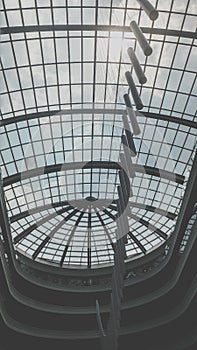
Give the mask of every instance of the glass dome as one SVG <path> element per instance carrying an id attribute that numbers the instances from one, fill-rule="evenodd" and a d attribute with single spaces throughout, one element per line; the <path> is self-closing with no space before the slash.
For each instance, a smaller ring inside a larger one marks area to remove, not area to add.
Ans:
<path id="1" fill-rule="evenodd" d="M 124 132 L 122 116 L 127 113 L 123 97 L 125 93 L 131 94 L 125 78 L 125 71 L 131 72 L 144 106 L 143 110 L 135 112 L 142 133 L 133 136 L 137 154 L 133 159 L 135 176 L 131 181 L 132 195 L 129 199 L 128 221 L 129 230 L 125 247 L 128 260 L 144 256 L 165 242 L 172 234 L 191 166 L 196 142 L 196 32 L 195 1 L 162 0 L 151 2 L 159 11 L 159 18 L 153 23 L 135 0 L 30 0 L 5 0 L 2 7 L 2 33 L 1 40 L 2 62 L 1 79 L 2 83 L 1 102 L 2 109 L 1 130 L 2 140 L 1 144 L 2 174 L 13 243 L 16 251 L 36 261 L 66 267 L 100 267 L 113 263 L 113 245 L 116 241 L 118 192 L 120 163 L 120 154 L 123 150 L 121 136 Z M 136 21 L 153 49 L 152 55 L 145 57 L 129 25 L 132 20 Z M 133 47 L 147 78 L 146 84 L 140 86 L 126 50 Z"/>

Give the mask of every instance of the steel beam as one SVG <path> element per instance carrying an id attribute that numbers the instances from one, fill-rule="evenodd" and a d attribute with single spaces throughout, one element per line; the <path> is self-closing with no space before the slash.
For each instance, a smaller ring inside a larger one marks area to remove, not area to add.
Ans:
<path id="1" fill-rule="evenodd" d="M 105 31 L 111 32 L 115 31 L 116 32 L 129 32 L 131 31 L 129 26 L 104 25 L 74 25 L 61 24 L 57 25 L 41 25 L 21 26 L 17 26 L 1 27 L 1 34 L 7 34 L 18 33 L 39 32 L 48 31 L 46 32 L 55 31 L 102 31 L 107 32 Z M 143 33 L 161 35 L 177 37 L 183 37 L 187 38 L 196 39 L 197 37 L 197 33 L 195 32 L 166 29 L 159 28 L 143 27 L 139 27 Z"/>

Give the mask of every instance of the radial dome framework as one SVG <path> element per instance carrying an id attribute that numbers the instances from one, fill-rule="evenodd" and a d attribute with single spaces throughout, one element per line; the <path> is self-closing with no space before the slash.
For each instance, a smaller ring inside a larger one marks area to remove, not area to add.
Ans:
<path id="1" fill-rule="evenodd" d="M 120 155 L 123 151 L 121 136 L 124 132 L 122 116 L 127 114 L 123 95 L 129 92 L 141 132 L 133 136 L 137 154 L 133 159 L 135 176 L 131 181 L 132 195 L 129 199 L 129 230 L 125 247 L 128 260 L 141 257 L 168 241 L 172 235 L 194 157 L 196 141 L 196 7 L 195 0 L 181 1 L 170 0 L 152 1 L 160 14 L 156 21 L 151 21 L 135 0 L 75 0 L 30 0 L 5 0 L 2 6 L 2 69 L 1 74 L 2 88 L 1 101 L 2 111 L 1 130 L 2 142 L 1 149 L 3 182 L 15 251 L 37 261 L 64 267 L 100 267 L 113 263 L 113 245 L 116 239 L 117 219 L 117 208 L 120 162 Z M 129 25 L 135 19 L 153 50 L 150 56 L 144 55 Z M 128 47 L 133 47 L 148 81 L 143 85 L 139 84 L 127 52 Z M 125 76 L 125 71 L 130 71 L 144 106 L 142 110 L 136 110 Z"/>

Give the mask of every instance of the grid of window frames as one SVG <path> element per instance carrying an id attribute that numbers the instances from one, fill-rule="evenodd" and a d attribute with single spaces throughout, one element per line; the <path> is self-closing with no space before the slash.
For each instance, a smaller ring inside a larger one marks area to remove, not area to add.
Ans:
<path id="1" fill-rule="evenodd" d="M 148 252 L 164 242 L 158 230 L 170 237 L 176 220 L 168 218 L 168 212 L 177 216 L 192 163 L 196 140 L 196 67 L 196 7 L 195 0 L 172 0 L 152 1 L 159 11 L 159 19 L 152 23 L 140 8 L 136 0 L 30 0 L 5 0 L 2 7 L 2 42 L 1 99 L 2 113 L 1 142 L 2 171 L 5 182 L 20 172 L 20 179 L 5 186 L 5 191 L 13 238 L 17 250 L 37 259 L 60 264 L 65 247 L 68 249 L 63 264 L 86 266 L 90 253 L 92 266 L 113 262 L 112 243 L 115 239 L 117 207 L 114 203 L 117 198 L 118 172 L 111 168 L 84 169 L 82 165 L 92 161 L 103 162 L 118 162 L 121 149 L 120 137 L 123 131 L 121 109 L 124 114 L 123 94 L 128 91 L 124 74 L 127 69 L 131 71 L 145 108 L 137 115 L 142 134 L 134 137 L 137 153 L 134 163 L 142 167 L 132 182 L 133 197 L 129 200 L 132 216 L 128 220 L 133 233 Z M 143 30 L 153 49 L 153 55 L 145 58 L 129 27 L 130 20 L 135 20 Z M 129 46 L 133 46 L 147 77 L 147 83 L 143 86 L 139 85 L 126 51 Z M 142 253 L 138 245 L 129 236 L 126 248 L 128 259 Z M 98 207 L 91 205 L 81 209 L 80 204 L 89 195 L 98 199 Z M 145 167 L 159 168 L 161 176 L 147 175 Z M 65 169 L 64 164 L 82 164 L 77 168 Z M 177 183 L 175 173 L 183 176 L 184 184 Z M 29 176 L 37 168 L 43 169 L 39 175 Z M 62 164 L 59 171 L 44 169 Z M 171 179 L 166 179 L 161 171 L 171 172 Z M 106 207 L 99 208 L 99 200 L 107 201 Z M 39 247 L 50 234 L 51 236 L 39 252 Z M 169 120 L 162 120 L 161 115 L 168 116 Z M 91 213 L 91 229 L 89 225 L 89 213 Z M 31 229 L 36 222 L 38 227 Z"/>

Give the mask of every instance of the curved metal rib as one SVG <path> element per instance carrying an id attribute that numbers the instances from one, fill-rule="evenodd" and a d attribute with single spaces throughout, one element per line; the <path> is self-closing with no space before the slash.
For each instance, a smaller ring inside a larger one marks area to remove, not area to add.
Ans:
<path id="1" fill-rule="evenodd" d="M 98 218 L 101 223 L 101 225 L 102 225 L 105 232 L 108 238 L 113 249 L 114 251 L 114 244 L 110 235 L 110 233 L 109 233 L 107 228 L 101 216 L 97 210 L 95 209 L 94 209 L 96 214 Z"/>
<path id="2" fill-rule="evenodd" d="M 34 260 L 36 258 L 42 249 L 53 237 L 59 228 L 65 224 L 68 220 L 78 212 L 78 209 L 76 209 L 67 215 L 67 217 L 62 220 L 58 225 L 54 227 L 50 233 L 43 241 L 38 247 L 35 251 L 32 256 Z"/>
<path id="3" fill-rule="evenodd" d="M 73 209 L 73 207 L 69 205 L 69 206 L 58 211 L 47 216 L 40 220 L 36 223 L 34 224 L 14 238 L 14 242 L 15 244 L 19 242 L 20 240 L 24 238 L 34 230 L 46 222 L 52 219 L 58 215 L 60 215 L 72 209 Z"/>
<path id="4" fill-rule="evenodd" d="M 31 171 L 26 171 L 9 176 L 3 179 L 3 185 L 4 187 L 20 181 L 41 175 L 48 174 L 54 172 L 64 171 L 78 169 L 90 169 L 94 168 L 99 169 L 113 169 L 120 170 L 121 166 L 118 162 L 108 161 L 92 161 L 88 162 L 80 162 L 66 163 L 56 164 L 38 168 L 31 169 Z M 136 172 L 145 173 L 149 175 L 155 176 L 157 177 L 164 178 L 177 183 L 182 184 L 184 183 L 185 177 L 182 175 L 170 172 L 162 169 L 144 165 L 144 166 L 138 164 L 134 164 L 134 168 Z"/>
<path id="5" fill-rule="evenodd" d="M 70 243 L 79 224 L 85 212 L 84 211 L 82 212 L 81 213 L 76 221 L 76 222 L 73 227 L 70 234 L 69 238 L 66 245 L 65 244 L 65 248 L 60 261 L 60 266 L 62 266 L 68 250 Z"/>

